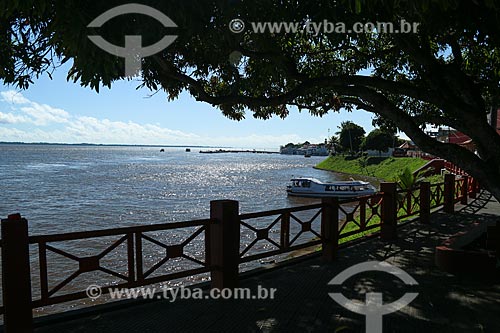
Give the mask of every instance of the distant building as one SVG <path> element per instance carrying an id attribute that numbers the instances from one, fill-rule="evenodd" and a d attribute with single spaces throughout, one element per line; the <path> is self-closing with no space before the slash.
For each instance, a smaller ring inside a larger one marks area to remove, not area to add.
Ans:
<path id="1" fill-rule="evenodd" d="M 430 131 L 426 132 L 426 134 L 434 138 L 438 141 L 443 142 L 447 142 L 449 134 L 454 130 L 448 129 L 438 128 L 438 130 L 436 131 Z"/>
<path id="2" fill-rule="evenodd" d="M 420 150 L 420 148 L 412 141 L 408 141 L 397 147 L 406 151 L 406 155 L 409 157 L 423 157 L 428 155 Z"/>
<path id="3" fill-rule="evenodd" d="M 451 128 L 445 129 L 438 128 L 438 131 L 427 132 L 428 135 L 432 137 L 441 142 L 451 143 L 459 145 L 475 153 L 476 148 L 474 143 L 470 137 L 461 132 Z M 495 128 L 498 134 L 500 135 L 500 115 L 499 110 L 493 110 L 490 114 L 489 121 L 491 126 Z"/>
<path id="4" fill-rule="evenodd" d="M 287 155 L 299 155 L 306 156 L 304 155 L 317 156 L 328 156 L 329 152 L 325 144 L 321 143 L 322 144 L 307 144 L 296 146 L 292 146 L 280 147 L 280 153 Z"/>
<path id="5" fill-rule="evenodd" d="M 389 149 L 385 152 L 381 152 L 377 150 L 367 150 L 366 152 L 367 156 L 383 157 L 387 157 L 392 156 L 392 154 L 394 150 L 394 148 L 387 148 Z"/>
<path id="6" fill-rule="evenodd" d="M 453 143 L 462 146 L 467 149 L 474 152 L 476 148 L 471 138 L 464 134 L 458 131 L 451 131 L 448 136 L 448 140 L 446 141 L 449 143 Z"/>
<path id="7" fill-rule="evenodd" d="M 285 147 L 281 146 L 280 149 L 280 154 L 293 155 L 297 155 L 297 148 L 293 146 L 289 146 Z"/>

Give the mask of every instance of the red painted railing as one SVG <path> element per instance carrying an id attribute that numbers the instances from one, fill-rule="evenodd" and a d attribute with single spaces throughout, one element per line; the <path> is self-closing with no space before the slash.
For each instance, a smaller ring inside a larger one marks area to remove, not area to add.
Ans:
<path id="1" fill-rule="evenodd" d="M 201 220 L 50 235 L 28 236 L 28 222 L 19 215 L 12 215 L 1 221 L 2 233 L 2 287 L 4 303 L 0 310 L 4 315 L 5 328 L 14 331 L 29 331 L 32 326 L 32 309 L 88 297 L 80 277 L 98 273 L 114 279 L 110 282 L 94 280 L 105 293 L 108 287 L 136 287 L 209 273 L 212 288 L 235 288 L 238 284 L 240 266 L 249 262 L 309 247 L 321 245 L 323 259 L 331 261 L 336 258 L 338 248 L 369 234 L 379 234 L 384 240 L 396 237 L 398 223 L 419 215 L 421 223 L 429 223 L 431 209 L 443 206 L 445 211 L 453 213 L 455 202 L 467 203 L 468 196 L 473 197 L 478 190 L 477 183 L 465 175 L 456 180 L 454 175 L 446 174 L 444 183 L 438 184 L 421 183 L 419 187 L 408 190 L 398 190 L 395 183 L 382 183 L 380 194 L 347 200 L 325 199 L 319 204 L 240 215 L 238 201 L 224 200 L 211 202 L 210 218 Z M 57 281 L 53 279 L 50 259 L 56 255 L 72 263 L 77 267 L 72 271 L 66 270 L 67 276 Z M 118 261 L 107 259 L 111 252 L 120 250 L 122 268 L 108 267 Z M 84 250 L 98 243 L 107 245 L 98 254 L 88 255 Z M 203 248 L 191 249 L 195 238 Z M 146 253 L 155 247 L 156 258 Z M 180 266 L 177 261 L 181 259 L 188 263 Z M 30 252 L 30 245 L 36 250 Z M 84 245 L 79 250 L 77 245 Z"/>
<path id="2" fill-rule="evenodd" d="M 464 170 L 458 167 L 452 163 L 447 161 L 445 161 L 445 169 L 452 173 L 456 175 L 468 175 Z"/>

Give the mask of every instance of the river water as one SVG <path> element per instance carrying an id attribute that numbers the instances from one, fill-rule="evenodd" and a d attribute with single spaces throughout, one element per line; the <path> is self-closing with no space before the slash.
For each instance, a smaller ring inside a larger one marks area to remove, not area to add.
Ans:
<path id="1" fill-rule="evenodd" d="M 300 176 L 312 176 L 324 181 L 334 181 L 344 176 L 312 168 L 325 157 L 311 157 L 247 153 L 200 154 L 198 148 L 186 153 L 184 148 L 165 148 L 165 153 L 156 147 L 22 145 L 0 145 L 0 217 L 4 218 L 9 214 L 18 212 L 29 221 L 29 231 L 31 235 L 50 234 L 192 220 L 208 218 L 210 210 L 209 201 L 220 199 L 231 199 L 240 201 L 240 213 L 254 212 L 317 203 L 314 199 L 287 197 L 285 189 L 290 178 Z M 53 286 L 78 269 L 78 263 L 49 251 L 49 285 Z M 56 247 L 78 256 L 96 255 L 112 241 L 104 239 L 55 243 Z M 81 286 L 103 279 L 112 284 L 119 283 L 119 279 L 110 279 L 86 272 L 62 289 L 61 293 L 81 290 Z M 122 243 L 121 254 L 111 253 L 101 260 L 101 265 L 109 265 L 121 273 L 126 273 L 126 258 Z M 165 249 L 144 245 L 144 264 L 150 267 L 165 255 Z M 181 231 L 167 234 L 157 233 L 150 235 L 165 243 L 177 244 L 190 235 Z M 197 238 L 184 250 L 199 258 L 203 257 L 203 240 Z M 34 292 L 37 296 L 38 268 L 37 248 L 31 248 Z M 159 270 L 160 274 L 188 268 L 190 263 L 172 262 Z M 248 230 L 242 232 L 242 242 L 250 243 L 253 233 Z M 270 244 L 256 245 L 257 250 L 266 250 Z M 203 281 L 207 276 L 201 278 L 193 277 L 191 282 Z M 275 230 L 273 237 L 279 237 L 279 232 Z M 188 279 L 175 282 L 182 285 Z M 251 268 L 260 263 L 253 263 Z"/>
<path id="2" fill-rule="evenodd" d="M 196 219 L 209 217 L 209 200 L 231 199 L 240 201 L 240 211 L 244 213 L 288 207 L 312 203 L 310 199 L 287 198 L 285 187 L 292 176 L 312 176 L 324 181 L 333 181 L 339 176 L 332 173 L 311 168 L 325 158 L 266 154 L 241 153 L 201 154 L 195 149 L 188 153 L 182 148 L 173 148 L 161 153 L 159 148 L 152 147 L 66 146 L 40 145 L 0 145 L 0 216 L 4 218 L 9 214 L 19 212 L 29 220 L 30 234 L 41 234 L 88 230 Z"/>

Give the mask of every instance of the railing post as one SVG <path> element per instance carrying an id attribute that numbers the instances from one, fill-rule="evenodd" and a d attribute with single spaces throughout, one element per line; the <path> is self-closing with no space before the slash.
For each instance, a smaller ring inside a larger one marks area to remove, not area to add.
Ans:
<path id="1" fill-rule="evenodd" d="M 366 229 L 366 204 L 368 199 L 366 198 L 361 198 L 359 202 L 360 216 L 359 215 L 360 226 L 360 230 L 363 231 Z"/>
<path id="2" fill-rule="evenodd" d="M 496 254 L 497 260 L 500 260 L 500 221 L 497 221 L 496 224 L 495 232 L 496 244 Z"/>
<path id="3" fill-rule="evenodd" d="M 339 238 L 339 207 L 338 198 L 322 198 L 322 205 L 323 203 L 321 218 L 321 227 L 322 249 L 322 256 L 325 261 L 334 261 L 337 257 Z"/>
<path id="4" fill-rule="evenodd" d="M 208 253 L 210 254 L 210 264 L 213 268 L 211 271 L 211 287 L 220 289 L 227 288 L 236 288 L 238 284 L 239 263 L 240 259 L 240 232 L 239 209 L 239 202 L 232 200 L 217 200 L 210 203 L 210 217 L 215 221 L 209 225 L 209 230 L 208 234 L 210 238 L 207 243 L 209 247 Z"/>
<path id="5" fill-rule="evenodd" d="M 282 250 L 288 249 L 290 240 L 290 234 L 289 236 L 290 228 L 290 212 L 286 212 L 282 214 L 281 219 L 280 240 L 280 245 Z"/>
<path id="6" fill-rule="evenodd" d="M 426 224 L 430 223 L 430 192 L 431 194 L 430 187 L 430 183 L 428 182 L 421 182 L 420 185 L 420 223 L 422 223 Z"/>
<path id="7" fill-rule="evenodd" d="M 28 223 L 26 219 L 22 218 L 20 214 L 14 214 L 5 219 L 1 219 L 2 245 L 2 287 L 4 311 L 4 329 L 6 333 L 16 332 L 32 332 L 33 328 L 31 284 L 28 235 Z"/>
<path id="8" fill-rule="evenodd" d="M 467 175 L 463 175 L 462 178 L 463 178 L 463 182 L 461 191 L 462 193 L 461 200 L 461 204 L 466 205 L 467 205 L 468 201 L 468 181 L 469 177 Z"/>
<path id="9" fill-rule="evenodd" d="M 382 201 L 382 213 L 381 234 L 381 238 L 385 240 L 391 240 L 397 237 L 397 195 L 397 184 L 393 182 L 383 182 L 381 183 Z"/>
<path id="10" fill-rule="evenodd" d="M 477 186 L 477 182 L 475 178 L 471 178 L 470 181 L 471 185 L 470 186 L 471 190 L 469 194 L 469 197 L 475 199 L 476 197 Z"/>
<path id="11" fill-rule="evenodd" d="M 444 200 L 444 206 L 443 208 L 445 213 L 453 213 L 454 211 L 454 204 L 455 182 L 455 175 L 453 174 L 445 174 L 444 183 L 444 194 L 443 192 Z"/>

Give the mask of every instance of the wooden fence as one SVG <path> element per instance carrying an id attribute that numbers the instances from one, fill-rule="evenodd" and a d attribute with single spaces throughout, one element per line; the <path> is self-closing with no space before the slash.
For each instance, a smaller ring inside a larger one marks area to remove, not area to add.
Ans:
<path id="1" fill-rule="evenodd" d="M 210 274 L 211 288 L 235 288 L 238 284 L 239 272 L 241 264 L 314 246 L 321 247 L 321 256 L 328 261 L 333 261 L 337 256 L 339 246 L 347 246 L 356 239 L 371 235 L 379 235 L 384 239 L 395 239 L 399 223 L 419 215 L 421 223 L 429 223 L 431 210 L 443 205 L 445 212 L 453 212 L 455 203 L 467 203 L 468 196 L 474 197 L 479 187 L 467 176 L 457 177 L 448 173 L 444 183 L 437 184 L 421 183 L 418 188 L 398 191 L 396 183 L 381 183 L 381 192 L 375 195 L 346 200 L 331 198 L 324 199 L 318 204 L 246 214 L 239 214 L 239 202 L 230 200 L 214 201 L 210 202 L 210 217 L 202 220 L 59 234 L 28 236 L 28 221 L 16 213 L 1 221 L 2 275 L 3 305 L 0 310 L 4 317 L 5 332 L 28 332 L 32 330 L 33 317 L 32 312 L 35 308 L 86 298 L 85 285 L 76 286 L 78 290 L 64 291 L 66 286 L 81 276 L 96 271 L 112 276 L 120 282 L 101 287 L 104 293 L 110 288 L 120 288 L 144 286 L 205 273 Z M 110 237 L 115 237 L 100 254 L 89 256 L 78 256 L 60 244 L 77 240 L 83 242 Z M 50 284 L 51 271 L 47 259 L 49 253 L 57 254 L 76 263 L 78 268 L 61 281 Z M 119 271 L 101 264 L 107 255 L 118 248 L 124 248 L 123 260 L 127 267 Z M 143 248 L 146 242 L 163 249 L 164 256 L 154 264 L 147 264 Z M 155 238 L 150 232 L 168 230 L 185 234 L 184 240 L 173 244 Z M 188 260 L 193 267 L 164 273 L 159 268 L 178 258 Z M 204 245 L 201 257 L 185 250 L 196 237 L 202 237 Z M 246 242 L 242 240 L 242 230 L 254 237 Z M 267 244 L 265 248 L 255 249 L 258 242 Z M 35 257 L 30 252 L 30 246 L 37 249 Z M 38 277 L 33 284 L 32 274 Z"/>

